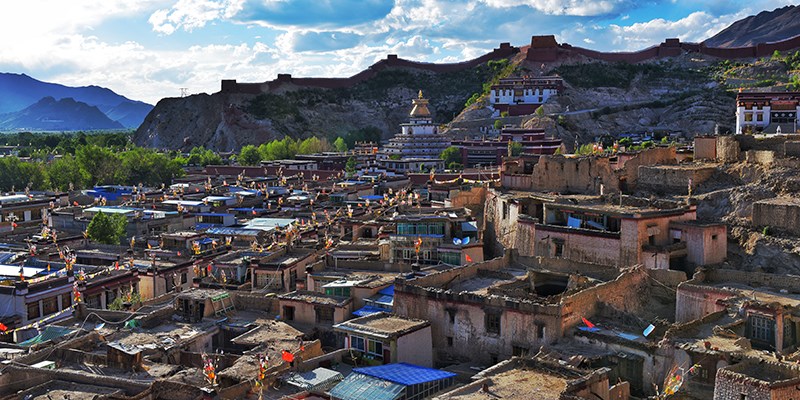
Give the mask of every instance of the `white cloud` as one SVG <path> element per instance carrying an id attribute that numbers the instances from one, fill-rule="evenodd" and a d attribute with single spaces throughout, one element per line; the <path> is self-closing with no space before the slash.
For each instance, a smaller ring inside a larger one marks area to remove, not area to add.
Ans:
<path id="1" fill-rule="evenodd" d="M 243 9 L 243 0 L 179 0 L 176 4 L 169 9 L 159 9 L 152 13 L 148 21 L 152 26 L 154 31 L 168 35 L 174 33 L 177 29 L 182 28 L 187 31 L 203 27 L 208 23 L 215 20 L 223 18 L 230 18 Z"/>
<path id="2" fill-rule="evenodd" d="M 674 21 L 667 20 L 659 18 L 626 26 L 610 25 L 609 30 L 613 36 L 612 43 L 618 48 L 626 50 L 639 50 L 661 42 L 666 38 L 678 38 L 682 41 L 693 42 L 698 42 L 712 36 L 740 17 L 733 15 L 728 15 L 716 17 L 704 12 L 694 12 L 684 18 Z"/>
<path id="3" fill-rule="evenodd" d="M 499 8 L 505 8 L 523 6 L 527 6 L 545 14 L 552 15 L 591 16 L 606 15 L 618 12 L 631 2 L 624 0 L 483 0 L 488 6 Z"/>

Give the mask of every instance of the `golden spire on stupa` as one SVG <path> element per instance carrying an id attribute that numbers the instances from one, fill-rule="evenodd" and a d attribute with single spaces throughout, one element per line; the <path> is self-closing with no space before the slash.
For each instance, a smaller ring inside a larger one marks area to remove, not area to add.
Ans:
<path id="1" fill-rule="evenodd" d="M 431 115 L 428 109 L 428 99 L 424 99 L 422 90 L 419 89 L 418 98 L 412 100 L 413 107 L 409 115 L 412 117 L 430 117 Z"/>

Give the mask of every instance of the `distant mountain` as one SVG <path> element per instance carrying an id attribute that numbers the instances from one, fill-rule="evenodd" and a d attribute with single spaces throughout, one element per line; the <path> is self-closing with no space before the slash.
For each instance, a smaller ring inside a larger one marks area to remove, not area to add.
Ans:
<path id="1" fill-rule="evenodd" d="M 747 17 L 735 22 L 717 34 L 703 42 L 710 47 L 742 47 L 755 45 L 761 43 L 781 41 L 795 36 L 800 35 L 800 6 L 787 6 L 770 11 L 764 11 L 756 15 Z"/>
<path id="2" fill-rule="evenodd" d="M 131 100 L 114 92 L 109 89 L 97 86 L 71 87 L 54 83 L 42 82 L 24 74 L 0 73 L 0 114 L 16 112 L 22 110 L 47 97 L 58 99 L 71 98 L 76 101 L 95 106 L 109 118 L 113 121 L 118 121 L 124 128 L 137 128 L 142 122 L 153 106 L 139 101 Z M 81 126 L 75 129 L 89 129 Z M 93 117 L 87 116 L 89 121 Z"/>
<path id="3" fill-rule="evenodd" d="M 30 130 L 55 131 L 123 129 L 124 127 L 121 123 L 110 119 L 96 106 L 91 106 L 83 102 L 78 102 L 71 98 L 65 98 L 58 100 L 48 95 L 34 104 L 17 112 L 0 114 L 0 130 Z"/>

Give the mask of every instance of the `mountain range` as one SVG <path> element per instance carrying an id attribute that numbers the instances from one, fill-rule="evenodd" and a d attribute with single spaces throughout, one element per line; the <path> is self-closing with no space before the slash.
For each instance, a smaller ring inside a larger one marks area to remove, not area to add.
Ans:
<path id="1" fill-rule="evenodd" d="M 59 84 L 39 81 L 25 74 L 0 73 L 0 130 L 62 130 L 66 131 L 79 130 L 137 128 L 154 106 L 146 103 L 129 99 L 116 93 L 109 89 L 97 86 L 72 87 Z"/>
<path id="2" fill-rule="evenodd" d="M 756 15 L 739 20 L 717 34 L 703 42 L 708 47 L 743 47 L 755 45 L 762 43 L 776 42 L 800 35 L 800 6 L 793 5 L 780 8 L 770 11 L 764 11 Z"/>

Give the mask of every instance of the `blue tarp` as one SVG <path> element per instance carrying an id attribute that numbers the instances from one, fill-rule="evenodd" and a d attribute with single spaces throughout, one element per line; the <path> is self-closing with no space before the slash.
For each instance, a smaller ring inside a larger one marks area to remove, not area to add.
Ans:
<path id="1" fill-rule="evenodd" d="M 40 334 L 18 344 L 21 346 L 31 346 L 37 344 L 43 343 L 47 341 L 65 336 L 74 332 L 74 329 L 67 328 L 56 326 L 49 325 L 45 327 L 45 328 Z"/>
<path id="2" fill-rule="evenodd" d="M 394 296 L 395 285 L 391 285 L 377 292 L 380 294 L 385 295 Z"/>
<path id="3" fill-rule="evenodd" d="M 625 339 L 633 341 L 637 340 L 639 338 L 637 335 L 625 333 L 617 333 L 618 336 Z"/>
<path id="4" fill-rule="evenodd" d="M 569 218 L 568 216 L 568 224 L 567 222 L 568 227 L 576 228 L 580 228 L 581 226 L 581 219 L 575 218 L 570 216 Z"/>
<path id="5" fill-rule="evenodd" d="M 472 221 L 468 222 L 462 222 L 461 225 L 462 232 L 476 232 L 478 231 L 477 222 L 475 221 Z"/>
<path id="6" fill-rule="evenodd" d="M 354 315 L 358 317 L 361 317 L 381 312 L 385 312 L 386 310 L 384 309 L 368 305 L 366 305 L 360 309 L 353 312 L 353 316 Z"/>
<path id="7" fill-rule="evenodd" d="M 402 397 L 405 390 L 404 386 L 386 381 L 366 375 L 358 373 L 351 373 L 340 383 L 330 390 L 330 394 L 332 398 L 354 400 L 394 400 Z"/>
<path id="8" fill-rule="evenodd" d="M 372 367 L 354 368 L 353 372 L 370 376 L 383 380 L 407 386 L 436 381 L 449 378 L 455 377 L 456 374 L 436 369 L 428 368 L 406 363 L 395 363 Z"/>
<path id="9" fill-rule="evenodd" d="M 366 196 L 361 196 L 360 199 L 364 200 L 377 201 L 382 200 L 385 198 L 381 195 L 364 195 Z"/>
<path id="10" fill-rule="evenodd" d="M 214 227 L 207 230 L 206 233 L 212 235 L 220 235 L 235 236 L 239 235 L 244 236 L 258 236 L 262 231 L 255 229 L 238 228 L 224 227 Z"/>

